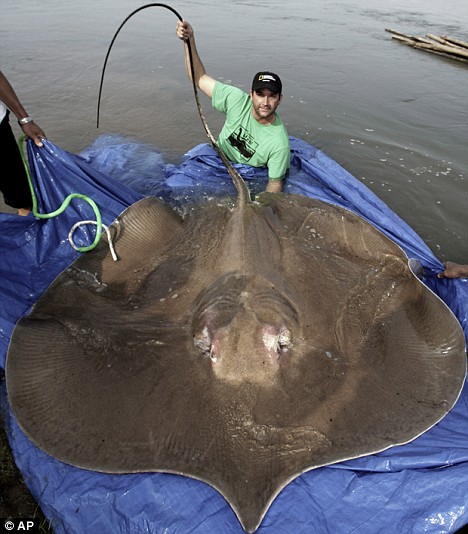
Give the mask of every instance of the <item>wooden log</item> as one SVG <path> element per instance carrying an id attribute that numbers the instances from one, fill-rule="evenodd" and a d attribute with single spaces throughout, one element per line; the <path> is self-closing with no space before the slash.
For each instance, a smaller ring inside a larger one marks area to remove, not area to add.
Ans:
<path id="1" fill-rule="evenodd" d="M 464 48 L 460 46 L 453 43 L 444 37 L 442 35 L 441 37 L 431 34 L 426 34 L 426 37 L 441 44 L 452 47 L 455 49 L 459 49 L 464 50 Z"/>
<path id="2" fill-rule="evenodd" d="M 409 45 L 412 46 L 416 45 L 414 40 L 401 35 L 396 35 L 396 34 L 392 36 L 392 39 L 394 39 Z"/>
<path id="3" fill-rule="evenodd" d="M 417 36 L 413 36 L 407 35 L 397 31 L 389 29 L 384 30 L 393 34 L 398 37 L 417 42 L 421 42 L 423 43 L 430 44 L 433 42 L 423 37 Z"/>
<path id="4" fill-rule="evenodd" d="M 385 28 L 385 31 L 393 34 L 397 36 L 408 38 L 410 37 L 402 33 L 395 30 L 389 29 L 390 28 Z"/>
<path id="5" fill-rule="evenodd" d="M 460 48 L 460 49 L 449 46 L 433 43 L 435 44 L 429 44 L 421 42 L 416 44 L 418 47 L 431 49 L 453 55 L 463 57 L 468 59 L 468 50 L 464 50 Z"/>
<path id="6" fill-rule="evenodd" d="M 449 46 L 420 37 L 407 35 L 397 31 L 389 29 L 384 30 L 392 34 L 392 38 L 397 40 L 403 43 L 418 49 L 466 62 L 468 62 L 468 49 L 465 51 L 462 47 Z"/>
<path id="7" fill-rule="evenodd" d="M 448 53 L 434 49 L 422 47 L 423 46 L 419 46 L 415 43 L 413 46 L 413 48 L 439 55 L 450 59 L 462 62 L 466 64 L 468 64 L 468 58 L 461 57 L 454 54 Z"/>
<path id="8" fill-rule="evenodd" d="M 446 41 L 441 37 L 435 36 L 437 35 L 430 34 L 426 34 L 426 38 L 427 37 L 432 40 L 437 42 L 440 44 L 446 44 Z"/>
<path id="9" fill-rule="evenodd" d="M 443 38 L 447 41 L 457 45 L 461 47 L 466 48 L 468 49 L 468 42 L 467 42 L 449 37 L 450 36 L 443 36 Z"/>

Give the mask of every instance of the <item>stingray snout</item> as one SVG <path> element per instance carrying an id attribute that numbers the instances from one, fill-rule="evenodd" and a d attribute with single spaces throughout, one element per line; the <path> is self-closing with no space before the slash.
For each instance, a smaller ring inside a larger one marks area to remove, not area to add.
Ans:
<path id="1" fill-rule="evenodd" d="M 281 360 L 292 346 L 292 333 L 284 324 L 276 325 L 261 323 L 256 319 L 242 314 L 229 324 L 218 328 L 205 324 L 193 337 L 194 347 L 201 352 L 202 356 L 210 359 L 215 376 L 233 382 L 263 382 L 272 380 L 276 378 Z"/>

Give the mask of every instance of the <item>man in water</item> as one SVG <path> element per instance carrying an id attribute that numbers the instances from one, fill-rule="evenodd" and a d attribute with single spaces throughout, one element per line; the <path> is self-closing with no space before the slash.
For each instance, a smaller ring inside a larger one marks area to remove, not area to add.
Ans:
<path id="1" fill-rule="evenodd" d="M 0 190 L 3 194 L 5 204 L 17 209 L 19 215 L 28 215 L 32 207 L 32 197 L 23 162 L 13 133 L 9 121 L 9 109 L 17 118 L 20 126 L 25 135 L 33 140 L 37 146 L 42 146 L 42 138 L 46 137 L 42 130 L 27 113 L 5 75 L 0 70 L 0 141 L 2 165 L 3 169 L 0 184 Z"/>
<path id="2" fill-rule="evenodd" d="M 191 80 L 190 59 L 186 42 L 189 40 L 192 52 L 194 76 L 197 87 L 211 99 L 213 107 L 226 115 L 226 119 L 216 144 L 231 162 L 246 164 L 255 167 L 268 166 L 268 183 L 265 191 L 281 192 L 284 179 L 290 164 L 290 155 L 289 140 L 286 128 L 276 111 L 282 99 L 282 83 L 277 74 L 270 72 L 260 72 L 255 75 L 249 95 L 235 87 L 220 82 L 208 75 L 197 51 L 193 29 L 187 21 L 178 21 L 176 35 L 185 42 L 185 59 L 187 72 Z"/>

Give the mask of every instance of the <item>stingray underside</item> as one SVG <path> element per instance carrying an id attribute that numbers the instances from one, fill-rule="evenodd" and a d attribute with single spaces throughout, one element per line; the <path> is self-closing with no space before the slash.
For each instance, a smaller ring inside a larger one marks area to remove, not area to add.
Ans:
<path id="1" fill-rule="evenodd" d="M 288 482 L 309 469 L 377 452 L 413 439 L 437 423 L 455 404 L 464 382 L 466 363 L 464 335 L 452 312 L 409 270 L 407 257 L 399 247 L 370 224 L 348 210 L 301 196 L 263 194 L 257 202 L 241 206 L 218 201 L 191 208 L 183 218 L 156 199 L 147 198 L 128 208 L 110 227 L 119 261 L 114 262 L 104 239 L 95 251 L 81 256 L 56 279 L 13 333 L 7 359 L 6 374 L 8 393 L 13 412 L 26 435 L 40 448 L 60 460 L 83 468 L 112 473 L 159 471 L 188 475 L 211 484 L 228 500 L 246 530 L 255 531 L 275 496 Z"/>

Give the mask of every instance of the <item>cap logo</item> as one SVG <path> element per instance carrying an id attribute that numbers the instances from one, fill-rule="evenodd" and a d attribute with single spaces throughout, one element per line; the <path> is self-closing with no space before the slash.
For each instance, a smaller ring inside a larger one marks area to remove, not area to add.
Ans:
<path id="1" fill-rule="evenodd" d="M 276 80 L 273 76 L 269 75 L 261 75 L 258 77 L 259 81 L 276 81 Z"/>

